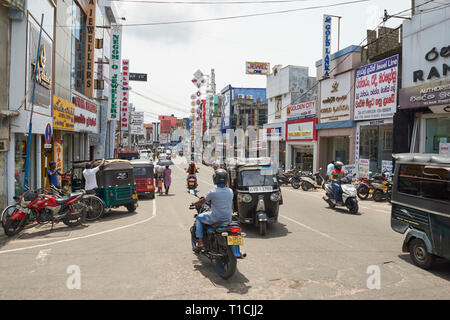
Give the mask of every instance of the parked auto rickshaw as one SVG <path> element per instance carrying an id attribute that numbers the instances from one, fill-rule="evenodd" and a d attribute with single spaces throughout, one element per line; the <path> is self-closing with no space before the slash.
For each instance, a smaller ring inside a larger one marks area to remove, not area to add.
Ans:
<path id="1" fill-rule="evenodd" d="M 106 160 L 102 169 L 96 173 L 98 187 L 95 194 L 104 202 L 105 208 L 116 208 L 120 206 L 125 206 L 129 212 L 134 212 L 138 205 L 138 196 L 136 192 L 136 185 L 133 171 L 133 167 L 129 160 L 113 159 Z M 82 173 L 89 161 L 83 161 L 81 162 L 74 162 L 73 165 L 72 191 L 75 191 L 84 188 L 84 179 Z M 101 160 L 98 160 L 94 166 L 99 164 Z"/>
<path id="2" fill-rule="evenodd" d="M 409 252 L 412 260 L 417 266 L 426 269 L 431 268 L 437 257 L 450 259 L 450 155 L 439 154 L 415 154 L 408 153 L 393 155 L 395 162 L 392 195 L 391 228 L 402 234 L 408 231 L 402 247 L 402 252 Z"/>
<path id="3" fill-rule="evenodd" d="M 141 159 L 133 160 L 130 161 L 133 167 L 133 171 L 135 179 L 136 185 L 136 190 L 138 195 L 143 195 L 150 196 L 151 199 L 154 199 L 155 195 L 154 172 L 154 166 L 151 160 Z"/>
<path id="4" fill-rule="evenodd" d="M 278 217 L 279 205 L 282 204 L 282 196 L 275 173 L 269 162 L 265 164 L 258 163 L 254 164 L 229 164 L 228 168 L 230 188 L 232 188 L 234 194 L 233 203 L 233 211 L 237 213 L 238 222 L 246 224 L 254 224 L 259 230 L 260 235 L 266 235 L 268 224 L 277 222 Z"/>

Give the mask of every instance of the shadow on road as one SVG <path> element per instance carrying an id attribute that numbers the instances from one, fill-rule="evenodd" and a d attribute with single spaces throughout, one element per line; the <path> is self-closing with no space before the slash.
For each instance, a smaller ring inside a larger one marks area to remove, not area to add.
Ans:
<path id="1" fill-rule="evenodd" d="M 347 208 L 339 207 L 332 208 L 328 206 L 326 206 L 325 209 L 327 209 L 331 212 L 329 213 L 335 213 L 351 215 L 356 216 L 360 216 L 363 214 L 359 209 L 357 214 L 351 214 Z"/>
<path id="2" fill-rule="evenodd" d="M 266 235 L 262 236 L 259 233 L 259 229 L 252 224 L 240 224 L 243 232 L 245 232 L 247 238 L 260 238 L 265 239 L 283 237 L 287 236 L 291 232 L 286 228 L 286 224 L 285 224 L 279 222 L 275 223 L 270 223 L 267 228 Z"/>
<path id="3" fill-rule="evenodd" d="M 443 259 L 439 258 L 437 258 L 432 268 L 428 270 L 423 270 L 448 281 L 450 281 L 450 260 Z M 421 269 L 415 265 L 408 254 L 401 254 L 400 253 L 399 258 L 408 263 L 412 265 L 416 268 L 417 268 Z"/>
<path id="4" fill-rule="evenodd" d="M 203 256 L 198 256 L 198 260 L 193 260 L 194 270 L 198 271 L 204 276 L 210 280 L 214 286 L 218 286 L 226 288 L 228 291 L 228 293 L 247 294 L 251 286 L 246 284 L 250 281 L 241 273 L 240 273 L 238 267 L 236 272 L 230 279 L 226 280 L 220 277 L 216 271 L 214 263 L 207 258 Z M 239 265 L 239 259 L 238 262 Z"/>
<path id="5" fill-rule="evenodd" d="M 120 211 L 115 210 L 111 210 L 111 211 L 105 214 L 104 217 L 101 218 L 97 220 L 94 221 L 97 222 L 108 221 L 112 221 L 114 220 L 128 217 L 133 216 L 137 214 L 137 211 L 133 212 L 128 212 L 128 210 Z"/>

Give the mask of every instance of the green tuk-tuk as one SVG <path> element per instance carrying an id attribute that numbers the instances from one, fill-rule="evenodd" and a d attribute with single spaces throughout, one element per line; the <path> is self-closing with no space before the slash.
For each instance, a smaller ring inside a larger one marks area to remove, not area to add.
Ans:
<path id="1" fill-rule="evenodd" d="M 125 206 L 129 212 L 134 212 L 138 206 L 138 196 L 136 190 L 136 185 L 133 172 L 133 167 L 129 160 L 113 159 L 106 160 L 102 169 L 96 173 L 98 187 L 95 194 L 104 202 L 105 208 L 116 208 L 120 206 Z M 84 180 L 82 172 L 85 168 L 88 161 L 86 161 L 73 163 L 72 191 L 78 190 L 84 188 Z M 99 165 L 102 160 L 97 160 L 94 166 Z"/>
<path id="2" fill-rule="evenodd" d="M 406 153 L 393 155 L 395 162 L 392 196 L 391 227 L 395 231 L 403 234 L 409 229 L 403 244 L 402 251 L 409 252 L 412 260 L 417 266 L 426 269 L 430 269 L 437 257 L 450 259 L 450 154 L 418 154 Z"/>

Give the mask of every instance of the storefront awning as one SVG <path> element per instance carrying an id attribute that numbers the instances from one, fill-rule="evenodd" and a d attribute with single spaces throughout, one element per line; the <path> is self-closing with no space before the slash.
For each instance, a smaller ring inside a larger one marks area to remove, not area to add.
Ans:
<path id="1" fill-rule="evenodd" d="M 348 120 L 350 121 L 341 121 L 324 123 L 320 123 L 316 125 L 316 130 L 332 129 L 341 128 L 355 127 L 357 122 L 352 120 Z"/>

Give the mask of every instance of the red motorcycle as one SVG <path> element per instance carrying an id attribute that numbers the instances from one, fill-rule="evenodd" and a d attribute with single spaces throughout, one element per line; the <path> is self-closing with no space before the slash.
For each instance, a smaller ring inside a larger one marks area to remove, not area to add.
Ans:
<path id="1" fill-rule="evenodd" d="M 13 236 L 21 232 L 27 223 L 35 221 L 39 224 L 43 224 L 51 222 L 53 228 L 53 224 L 61 221 L 68 226 L 74 227 L 79 225 L 84 221 L 86 213 L 86 206 L 81 200 L 86 192 L 82 191 L 62 198 L 56 198 L 43 192 L 43 189 L 33 191 L 28 189 L 19 199 L 14 210 L 6 217 L 2 217 L 3 226 L 5 234 L 9 236 Z"/>

